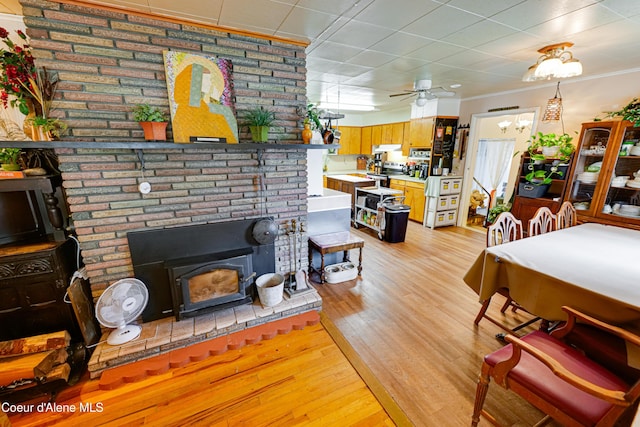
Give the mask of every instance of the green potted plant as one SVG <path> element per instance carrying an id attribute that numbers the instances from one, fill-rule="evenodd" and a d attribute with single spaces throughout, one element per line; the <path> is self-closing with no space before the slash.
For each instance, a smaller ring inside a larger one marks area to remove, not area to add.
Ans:
<path id="1" fill-rule="evenodd" d="M 256 107 L 247 111 L 244 116 L 249 126 L 253 142 L 268 142 L 268 132 L 272 124 L 275 120 L 275 113 L 260 107 Z"/>
<path id="2" fill-rule="evenodd" d="M 21 170 L 21 165 L 20 167 L 19 161 L 21 153 L 21 149 L 17 148 L 0 148 L 0 164 L 2 169 L 6 171 L 17 171 Z"/>
<path id="3" fill-rule="evenodd" d="M 510 203 L 498 203 L 493 207 L 488 210 L 486 222 L 488 223 L 486 224 L 493 224 L 493 223 L 501 212 L 508 212 L 511 210 L 512 204 Z"/>
<path id="4" fill-rule="evenodd" d="M 565 133 L 556 135 L 555 133 L 542 134 L 544 133 L 540 132 L 530 138 L 528 150 L 530 154 L 532 161 L 539 161 L 551 158 L 563 160 L 568 160 L 575 149 L 575 147 L 571 142 L 573 137 Z"/>
<path id="5" fill-rule="evenodd" d="M 132 109 L 133 117 L 141 126 L 144 132 L 144 138 L 148 141 L 166 141 L 166 130 L 168 123 L 168 119 L 166 113 L 158 107 L 149 105 L 150 104 L 138 104 Z"/>
<path id="6" fill-rule="evenodd" d="M 638 98 L 634 98 L 633 100 L 619 111 L 607 112 L 607 117 L 612 118 L 616 117 L 620 117 L 624 120 L 628 121 L 633 122 L 635 128 L 640 126 L 640 101 Z"/>

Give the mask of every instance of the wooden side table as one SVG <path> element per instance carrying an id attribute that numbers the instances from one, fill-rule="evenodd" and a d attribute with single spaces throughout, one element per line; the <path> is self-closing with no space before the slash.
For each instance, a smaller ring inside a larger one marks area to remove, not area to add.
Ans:
<path id="1" fill-rule="evenodd" d="M 362 267 L 362 249 L 364 246 L 364 240 L 358 237 L 353 236 L 350 232 L 344 231 L 313 236 L 309 238 L 309 269 L 317 271 L 320 276 L 320 282 L 322 285 L 325 281 L 324 269 L 325 267 L 324 255 L 329 253 L 344 252 L 343 257 L 343 261 L 349 261 L 349 255 L 348 251 L 355 248 L 359 248 L 359 254 L 358 275 L 361 275 Z M 313 250 L 316 250 L 321 255 L 321 265 L 319 271 L 313 267 Z"/>

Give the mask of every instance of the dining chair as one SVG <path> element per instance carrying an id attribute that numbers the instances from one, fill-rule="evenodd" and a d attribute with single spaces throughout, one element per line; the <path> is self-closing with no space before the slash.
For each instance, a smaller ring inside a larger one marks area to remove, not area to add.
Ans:
<path id="1" fill-rule="evenodd" d="M 540 207 L 529 221 L 528 224 L 528 231 L 527 236 L 529 237 L 553 231 L 556 229 L 556 217 L 548 207 Z"/>
<path id="2" fill-rule="evenodd" d="M 483 409 L 491 378 L 497 384 L 519 395 L 547 415 L 537 425 L 543 425 L 551 419 L 564 426 L 599 426 L 630 425 L 640 398 L 640 372 L 632 368 L 626 371 L 619 368 L 620 360 L 607 362 L 607 352 L 600 352 L 601 358 L 592 357 L 589 348 L 572 345 L 569 340 L 576 328 L 585 325 L 623 344 L 617 347 L 622 351 L 622 365 L 632 365 L 633 351 L 625 349 L 640 346 L 640 337 L 626 330 L 608 324 L 564 305 L 568 318 L 564 325 L 548 334 L 541 331 L 534 331 L 521 338 L 511 335 L 504 337 L 508 344 L 502 348 L 484 357 L 480 375 L 477 386 L 471 426 L 477 426 L 481 415 L 494 425 L 498 425 L 497 421 L 487 410 Z"/>
<path id="3" fill-rule="evenodd" d="M 523 238 L 523 232 L 522 221 L 518 219 L 510 212 L 502 212 L 488 228 L 486 237 L 487 247 L 493 246 L 517 240 Z M 491 301 L 491 296 L 483 301 L 479 312 L 474 320 L 474 324 L 478 325 L 482 318 L 485 318 L 506 331 L 510 333 L 514 333 L 523 328 L 538 320 L 538 318 L 531 319 L 512 328 L 509 327 L 502 322 L 488 315 L 487 311 Z M 525 310 L 516 302 L 510 297 L 508 288 L 499 288 L 496 292 L 506 298 L 505 302 L 500 310 L 503 314 L 510 306 L 515 313 L 518 309 Z"/>
<path id="4" fill-rule="evenodd" d="M 577 225 L 577 216 L 576 211 L 572 203 L 568 201 L 564 201 L 556 214 L 556 229 L 558 230 Z"/>

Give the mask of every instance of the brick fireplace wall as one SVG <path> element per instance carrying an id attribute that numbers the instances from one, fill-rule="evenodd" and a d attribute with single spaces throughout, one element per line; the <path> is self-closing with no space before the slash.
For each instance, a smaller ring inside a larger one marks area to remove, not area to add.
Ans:
<path id="1" fill-rule="evenodd" d="M 162 52 L 167 49 L 224 57 L 232 60 L 240 142 L 249 142 L 248 128 L 242 123 L 242 111 L 259 104 L 276 113 L 277 120 L 270 133 L 270 140 L 280 143 L 299 143 L 302 119 L 295 111 L 306 105 L 304 45 L 296 44 L 126 13 L 38 0 L 21 0 L 27 29 L 38 65 L 58 72 L 60 80 L 54 114 L 69 125 L 69 133 L 62 139 L 76 141 L 142 141 L 142 130 L 132 118 L 131 109 L 137 102 L 168 107 Z M 207 148 L 182 144 L 170 149 L 143 149 L 145 180 L 151 183 L 152 193 L 141 195 L 136 188 L 141 180 L 141 164 L 136 151 L 131 149 L 57 148 L 67 200 L 95 296 L 110 283 L 133 274 L 126 236 L 129 231 L 272 216 L 280 223 L 280 236 L 276 242 L 276 270 L 288 272 L 290 251 L 284 229 L 292 219 L 306 223 L 306 150 L 265 145 L 262 168 L 258 164 L 258 150 L 252 145 L 229 148 Z M 260 192 L 260 178 L 263 174 L 266 192 Z M 302 249 L 302 261 L 306 260 L 306 243 Z"/>

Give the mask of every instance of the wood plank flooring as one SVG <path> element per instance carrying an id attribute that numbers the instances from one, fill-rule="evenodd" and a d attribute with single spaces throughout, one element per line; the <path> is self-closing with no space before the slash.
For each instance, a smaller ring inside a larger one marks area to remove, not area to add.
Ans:
<path id="1" fill-rule="evenodd" d="M 398 425 L 435 426 L 464 426 L 470 424 L 476 381 L 483 356 L 502 345 L 494 338 L 499 328 L 485 320 L 475 329 L 473 320 L 480 306 L 476 295 L 461 279 L 485 245 L 484 234 L 454 227 L 431 230 L 410 221 L 405 242 L 392 244 L 381 241 L 366 229 L 351 231 L 365 240 L 362 278 L 340 284 L 316 285 L 323 298 L 323 316 L 330 320 L 327 329 L 336 335 L 337 343 L 346 338 L 345 353 L 354 359 L 350 365 L 323 327 L 318 325 L 171 370 L 167 373 L 109 391 L 98 391 L 96 381 L 87 381 L 65 390 L 57 399 L 58 403 L 103 402 L 104 410 L 99 414 L 83 413 L 64 418 L 51 413 L 9 417 L 15 426 L 44 425 L 194 425 L 227 426 L 289 425 L 358 426 L 391 425 L 390 413 Z M 505 425 L 518 426 L 532 425 L 542 417 L 539 412 L 513 394 L 492 386 L 485 406 Z M 506 318 L 515 324 L 526 318 L 526 314 L 507 313 Z M 378 401 L 351 366 L 360 367 L 362 377 L 369 381 Z M 496 300 L 490 309 L 494 316 L 499 316 L 500 301 Z M 383 412 L 380 402 L 389 406 L 388 413 Z M 400 409 L 387 405 L 389 401 L 396 403 Z"/>
<path id="2" fill-rule="evenodd" d="M 416 426 L 464 426 L 470 424 L 476 383 L 483 356 L 502 346 L 494 336 L 502 330 L 485 320 L 476 328 L 472 322 L 480 307 L 477 295 L 463 282 L 462 277 L 485 246 L 485 234 L 456 227 L 445 227 L 432 230 L 410 221 L 405 242 L 392 244 L 381 241 L 367 229 L 351 230 L 354 234 L 365 239 L 362 278 L 335 285 L 328 284 L 315 286 L 323 298 L 323 313 L 331 320 L 384 388 Z M 496 386 L 492 386 L 485 405 L 505 425 L 531 426 L 542 418 L 541 413 L 514 395 Z M 507 323 L 516 324 L 528 318 L 527 314 L 510 313 L 506 314 Z M 495 297 L 489 311 L 496 317 L 501 317 L 499 309 L 503 301 Z M 480 425 L 489 425 L 483 419 Z"/>

